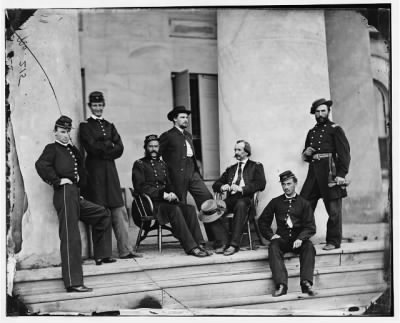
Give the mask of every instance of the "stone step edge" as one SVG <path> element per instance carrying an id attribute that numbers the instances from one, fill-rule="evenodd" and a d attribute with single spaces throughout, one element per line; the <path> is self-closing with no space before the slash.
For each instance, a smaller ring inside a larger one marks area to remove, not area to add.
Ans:
<path id="1" fill-rule="evenodd" d="M 119 260 L 115 263 L 98 266 L 94 264 L 83 264 L 84 276 L 113 274 L 121 272 L 133 272 L 137 271 L 158 269 L 204 265 L 223 264 L 236 262 L 268 260 L 268 250 L 264 249 L 249 251 L 241 251 L 231 256 L 217 255 L 215 254 L 210 257 L 200 258 L 196 258 L 191 256 L 179 257 L 179 259 L 172 259 L 175 257 L 145 258 L 138 258 L 126 260 Z M 366 253 L 379 251 L 383 252 L 384 248 L 383 241 L 375 241 L 371 242 L 366 242 L 342 244 L 342 248 L 326 251 L 322 250 L 322 246 L 316 246 L 317 257 L 346 254 L 351 253 Z M 14 281 L 14 283 L 30 281 L 48 280 L 61 278 L 61 271 L 60 267 L 47 267 L 49 268 L 17 270 Z M 295 258 L 299 257 L 292 253 L 286 253 L 285 259 Z"/>
<path id="2" fill-rule="evenodd" d="M 297 292 L 292 292 L 279 297 L 274 297 L 271 295 L 248 296 L 232 298 L 217 299 L 201 301 L 202 307 L 220 308 L 232 306 L 237 306 L 270 303 L 277 303 L 291 301 L 299 301 L 307 299 L 322 298 L 334 296 L 352 295 L 377 292 L 383 292 L 387 285 L 384 283 L 371 285 L 331 288 L 318 290 L 314 290 L 317 294 L 314 296 L 310 296 L 299 291 Z M 198 301 L 190 301 L 181 303 L 185 306 L 192 309 L 196 308 Z"/>
<path id="3" fill-rule="evenodd" d="M 45 294 L 39 294 L 23 295 L 22 298 L 26 304 L 33 304 L 59 301 L 74 300 L 132 293 L 138 293 L 146 291 L 154 291 L 172 288 L 178 288 L 205 285 L 225 283 L 233 283 L 243 281 L 264 280 L 262 281 L 273 279 L 270 270 L 263 273 L 252 273 L 232 275 L 221 275 L 213 277 L 205 276 L 201 279 L 194 280 L 189 277 L 182 279 L 177 279 L 161 281 L 153 281 L 150 279 L 146 282 L 141 282 L 140 284 L 130 283 L 126 283 L 122 286 L 113 286 L 111 289 L 110 286 L 103 287 L 89 286 L 95 289 L 91 292 L 83 293 L 49 292 L 47 289 Z M 313 276 L 322 275 L 326 275 L 334 273 L 357 272 L 361 271 L 382 270 L 382 265 L 355 265 L 327 268 L 316 269 Z M 288 270 L 288 278 L 299 277 L 299 269 Z"/>

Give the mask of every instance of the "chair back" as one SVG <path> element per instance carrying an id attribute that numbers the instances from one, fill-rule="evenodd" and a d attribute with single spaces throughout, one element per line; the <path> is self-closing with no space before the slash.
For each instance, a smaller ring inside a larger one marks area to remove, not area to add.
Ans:
<path id="1" fill-rule="evenodd" d="M 141 227 L 143 223 L 143 229 L 150 229 L 151 221 L 155 219 L 153 212 L 153 205 L 151 200 L 148 196 L 144 194 L 140 194 L 136 192 L 131 188 L 130 189 L 132 196 L 132 202 L 131 215 L 134 222 L 138 227 Z"/>

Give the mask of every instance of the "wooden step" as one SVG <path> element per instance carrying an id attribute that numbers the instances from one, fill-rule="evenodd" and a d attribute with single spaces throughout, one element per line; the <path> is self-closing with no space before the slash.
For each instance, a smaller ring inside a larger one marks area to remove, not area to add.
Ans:
<path id="1" fill-rule="evenodd" d="M 316 296 L 309 296 L 300 292 L 291 292 L 286 295 L 279 297 L 274 297 L 270 294 L 266 295 L 235 297 L 228 297 L 202 301 L 200 305 L 198 301 L 189 301 L 184 303 L 185 307 L 193 309 L 198 308 L 222 308 L 226 307 L 235 308 L 261 309 L 274 310 L 278 313 L 286 313 L 284 315 L 289 315 L 292 310 L 301 311 L 308 311 L 313 308 L 322 311 L 331 310 L 341 308 L 348 308 L 353 306 L 364 307 L 369 305 L 369 301 L 384 291 L 387 285 L 383 283 L 381 284 L 373 284 L 365 286 L 358 286 L 334 288 L 316 290 Z"/>
<path id="2" fill-rule="evenodd" d="M 160 301 L 164 307 L 182 307 L 183 302 L 201 302 L 196 306 L 203 307 L 209 301 L 224 299 L 228 296 L 233 303 L 237 298 L 250 297 L 263 297 L 272 293 L 273 284 L 268 262 L 268 252 L 265 247 L 254 251 L 242 251 L 232 256 L 215 255 L 204 258 L 197 258 L 184 255 L 180 250 L 172 254 L 145 254 L 145 257 L 132 260 L 120 260 L 116 263 L 98 266 L 87 261 L 84 266 L 85 284 L 95 289 L 91 293 L 66 293 L 60 275 L 60 268 L 49 268 L 17 271 L 14 290 L 34 312 L 78 312 L 85 313 L 134 308 L 144 296 L 149 295 Z M 338 288 L 350 287 L 351 288 L 366 285 L 378 285 L 383 283 L 383 242 L 375 242 L 343 244 L 342 248 L 331 251 L 323 251 L 320 245 L 316 246 L 317 253 L 314 282 L 316 290 L 321 291 Z M 289 275 L 289 294 L 299 292 L 299 260 L 297 255 L 287 253 L 285 261 Z"/>
<path id="3" fill-rule="evenodd" d="M 117 286 L 95 286 L 94 292 L 86 293 L 53 293 L 30 295 L 24 297 L 24 301 L 27 305 L 31 305 L 34 311 L 38 310 L 48 312 L 61 310 L 67 311 L 91 311 L 118 310 L 121 306 L 130 307 L 136 306 L 145 295 L 150 295 L 156 298 L 166 307 L 173 307 L 182 302 L 177 300 L 184 300 L 183 303 L 198 300 L 198 307 L 203 307 L 201 301 L 206 300 L 223 298 L 227 295 L 234 298 L 242 295 L 245 290 L 245 296 L 260 296 L 272 293 L 274 286 L 269 272 L 263 273 L 246 273 L 230 275 L 221 274 L 210 277 L 205 276 L 197 280 L 188 276 L 180 280 L 168 280 L 168 276 L 161 280 L 149 280 L 144 282 L 128 281 L 123 285 Z M 346 286 L 363 286 L 367 280 L 370 284 L 383 283 L 383 273 L 380 266 L 376 265 L 367 266 L 343 266 L 336 269 L 330 268 L 319 269 L 315 274 L 315 290 Z M 299 273 L 297 269 L 289 270 L 289 292 L 295 292 L 299 290 Z"/>
<path id="4" fill-rule="evenodd" d="M 256 250 L 249 250 L 241 251 L 231 256 L 224 256 L 215 254 L 211 257 L 199 258 L 187 256 L 181 251 L 172 254 L 160 254 L 156 252 L 145 254 L 143 258 L 137 258 L 133 260 L 119 260 L 115 263 L 98 266 L 95 266 L 93 260 L 85 260 L 83 269 L 85 277 L 145 270 L 170 269 L 175 272 L 179 267 L 207 266 L 218 264 L 232 264 L 258 260 L 267 262 L 268 258 L 268 251 L 266 247 L 262 247 Z M 345 257 L 350 254 L 352 258 L 351 261 L 357 261 L 360 263 L 367 263 L 380 261 L 384 258 L 382 254 L 384 247 L 383 241 L 374 241 L 370 242 L 343 243 L 341 248 L 330 251 L 321 250 L 323 245 L 316 245 L 316 266 L 317 268 L 317 261 L 321 261 L 318 266 L 338 266 Z M 55 279 L 61 279 L 61 267 L 49 267 L 47 268 L 17 270 L 15 280 L 16 284 L 29 281 L 39 281 Z M 289 265 L 292 262 L 298 264 L 298 256 L 292 253 L 287 253 L 285 256 L 285 263 Z"/>
<path id="5" fill-rule="evenodd" d="M 226 275 L 222 274 L 196 282 L 184 280 L 178 282 L 168 281 L 169 286 L 163 285 L 164 290 L 175 299 L 185 300 L 184 302 L 220 299 L 227 297 L 232 297 L 270 295 L 275 288 L 270 271 L 262 273 L 253 273 L 233 275 Z M 379 284 L 384 282 L 382 265 L 356 266 L 343 266 L 335 268 L 322 268 L 315 270 L 314 281 L 314 288 L 318 290 L 350 286 L 362 286 L 367 282 L 370 284 Z M 295 292 L 300 290 L 299 269 L 288 270 L 288 292 Z M 168 298 L 163 305 L 168 306 Z"/>

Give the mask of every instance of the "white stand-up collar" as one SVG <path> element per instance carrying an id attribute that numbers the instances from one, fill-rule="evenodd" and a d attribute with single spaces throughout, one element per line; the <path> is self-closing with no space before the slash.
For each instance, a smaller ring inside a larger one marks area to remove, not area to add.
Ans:
<path id="1" fill-rule="evenodd" d="M 104 120 L 104 118 L 102 117 L 96 117 L 96 116 L 92 114 L 93 115 L 89 116 L 95 120 Z"/>

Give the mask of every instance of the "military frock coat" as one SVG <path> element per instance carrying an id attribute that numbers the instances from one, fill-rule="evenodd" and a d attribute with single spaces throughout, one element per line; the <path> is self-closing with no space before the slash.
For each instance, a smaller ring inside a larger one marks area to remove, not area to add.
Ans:
<path id="1" fill-rule="evenodd" d="M 186 141 L 190 144 L 193 154 L 192 158 L 194 163 L 194 167 L 195 171 L 199 172 L 195 155 L 195 151 L 191 134 L 185 130 L 182 132 L 175 127 L 163 133 L 160 137 L 160 153 L 164 161 L 166 162 L 171 180 L 174 187 L 181 191 L 184 186 L 185 181 L 185 177 L 192 174 L 186 174 L 187 156 L 187 147 Z"/>
<path id="2" fill-rule="evenodd" d="M 169 178 L 167 166 L 163 160 L 159 159 L 154 160 L 150 158 L 144 157 L 134 162 L 132 170 L 132 181 L 135 192 L 148 195 L 152 200 L 154 208 L 154 214 L 161 225 L 169 222 L 167 214 L 159 213 L 159 205 L 162 203 L 168 203 L 163 199 L 164 193 L 174 192 L 173 186 Z"/>
<path id="3" fill-rule="evenodd" d="M 297 239 L 302 240 L 309 240 L 316 232 L 316 225 L 313 211 L 309 202 L 299 195 L 289 199 L 284 194 L 272 199 L 264 209 L 258 220 L 259 227 L 262 234 L 266 239 L 270 240 L 274 234 L 271 225 L 275 216 L 277 227 L 276 234 L 280 235 L 285 240 L 290 242 Z M 288 226 L 288 219 L 289 217 L 293 227 Z"/>
<path id="4" fill-rule="evenodd" d="M 60 182 L 62 178 L 68 178 L 74 183 L 81 187 L 84 186 L 86 177 L 81 154 L 77 147 L 70 145 L 66 146 L 57 142 L 46 145 L 44 150 L 35 165 L 39 176 L 47 183 L 56 189 L 60 187 Z"/>
<path id="5" fill-rule="evenodd" d="M 96 120 L 90 117 L 87 121 L 80 124 L 80 140 L 87 153 L 86 160 L 86 167 L 88 175 L 87 185 L 87 189 L 84 196 L 89 200 L 100 205 L 111 208 L 120 207 L 124 205 L 119 178 L 114 160 L 118 158 L 122 155 L 124 148 L 121 138 L 113 124 L 105 120 Z"/>
<path id="6" fill-rule="evenodd" d="M 331 153 L 336 169 L 336 174 L 332 174 L 333 178 L 337 176 L 344 178 L 348 173 L 350 161 L 350 146 L 348 141 L 342 128 L 328 119 L 324 124 L 317 123 L 308 133 L 306 138 L 304 151 L 307 147 L 311 147 L 315 149 L 315 154 Z M 330 200 L 341 198 L 347 196 L 347 192 L 345 188 L 340 186 L 328 187 L 328 178 L 330 169 L 329 158 L 321 158 L 320 160 L 309 158 L 305 160 L 309 163 L 309 165 L 307 177 L 300 194 L 308 200 L 312 197 L 315 180 L 317 181 L 320 192 L 323 199 Z"/>

